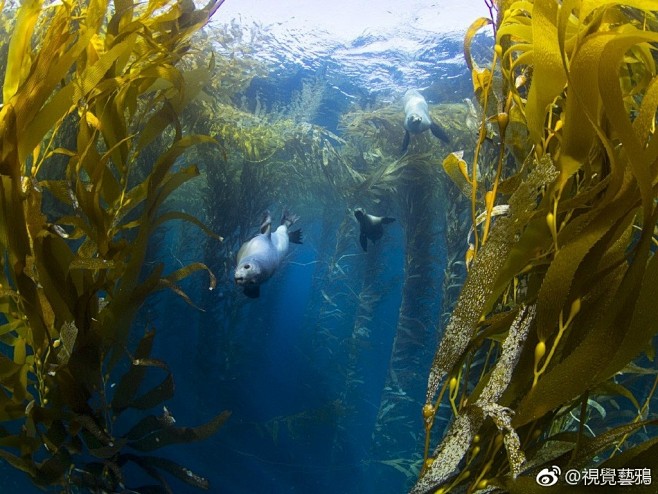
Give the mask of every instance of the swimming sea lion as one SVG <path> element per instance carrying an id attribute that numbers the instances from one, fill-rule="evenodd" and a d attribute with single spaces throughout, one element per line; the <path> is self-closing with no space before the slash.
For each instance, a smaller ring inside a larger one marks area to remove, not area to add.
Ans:
<path id="1" fill-rule="evenodd" d="M 365 210 L 361 208 L 354 209 L 354 214 L 360 225 L 360 243 L 364 251 L 367 251 L 367 240 L 369 239 L 374 243 L 382 237 L 383 233 L 383 225 L 395 221 L 395 218 L 385 217 L 381 217 L 375 216 L 365 213 Z"/>
<path id="2" fill-rule="evenodd" d="M 244 288 L 244 294 L 251 298 L 258 298 L 260 294 L 260 285 L 272 276 L 283 260 L 288 250 L 290 242 L 300 244 L 302 243 L 301 230 L 289 231 L 290 226 L 297 221 L 298 216 L 291 215 L 285 210 L 280 225 L 275 231 L 271 233 L 271 216 L 267 211 L 259 234 L 242 245 L 237 256 L 237 266 L 234 277 L 236 283 Z"/>
<path id="3" fill-rule="evenodd" d="M 408 146 L 410 141 L 410 134 L 419 134 L 430 128 L 433 135 L 445 142 L 449 142 L 449 137 L 443 129 L 431 119 L 427 102 L 423 96 L 415 89 L 408 89 L 403 98 L 405 117 L 404 123 L 405 135 L 402 147 L 402 153 L 406 152 Z"/>

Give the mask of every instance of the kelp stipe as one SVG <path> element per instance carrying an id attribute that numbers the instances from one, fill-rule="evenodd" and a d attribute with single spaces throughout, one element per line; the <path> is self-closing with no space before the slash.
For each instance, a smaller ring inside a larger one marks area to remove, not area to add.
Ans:
<path id="1" fill-rule="evenodd" d="M 149 492 L 171 492 L 161 472 L 167 472 L 196 487 L 207 488 L 206 480 L 168 460 L 140 453 L 167 445 L 201 439 L 214 432 L 228 416 L 225 412 L 198 429 L 177 428 L 165 407 L 163 416 L 149 415 L 128 431 L 115 430 L 115 418 L 126 409 L 146 410 L 159 405 L 173 394 L 173 380 L 165 363 L 150 357 L 154 332 L 147 332 L 131 356 L 128 339 L 134 315 L 146 296 L 158 289 L 169 288 L 186 298 L 175 283 L 198 270 L 210 271 L 199 262 L 164 276 L 162 265 L 143 275 L 142 268 L 148 239 L 154 228 L 171 219 L 184 219 L 205 228 L 197 219 L 180 212 L 157 213 L 163 201 L 183 183 L 199 174 L 195 166 L 175 167 L 176 160 L 191 145 L 214 142 L 208 136 L 183 136 L 177 115 L 201 87 L 185 85 L 185 75 L 175 66 L 190 47 L 190 38 L 223 2 L 215 0 L 199 11 L 191 3 L 155 0 L 139 7 L 130 2 L 115 2 L 113 10 L 102 0 L 64 2 L 46 7 L 38 0 L 23 3 L 18 9 L 9 47 L 0 114 L 0 339 L 9 355 L 0 354 L 0 420 L 6 424 L 0 431 L 0 458 L 27 473 L 37 485 L 77 486 L 93 492 L 125 490 L 124 466 L 130 462 L 143 468 L 159 485 L 142 488 Z M 165 373 L 161 383 L 140 395 L 140 384 L 148 370 Z M 129 358 L 128 372 L 113 389 L 117 364 Z M 42 203 L 58 201 L 65 215 L 55 217 Z M 160 154 L 153 164 L 145 161 L 145 150 Z M 153 148 L 156 137 L 164 148 Z"/>
<path id="2" fill-rule="evenodd" d="M 483 70 L 472 63 L 474 88 L 488 120 L 498 125 L 500 157 L 494 180 L 477 178 L 479 149 L 485 138 L 479 140 L 470 177 L 459 171 L 468 167 L 454 160 L 449 162 L 457 186 L 471 193 L 474 240 L 467 254 L 469 273 L 430 370 L 424 415 L 426 428 L 426 455 L 424 468 L 412 492 L 544 492 L 535 477 L 543 469 L 556 465 L 559 469 L 657 467 L 656 415 L 651 408 L 657 380 L 646 359 L 655 360 L 652 338 L 658 333 L 656 230 L 658 215 L 658 141 L 655 135 L 658 79 L 654 54 L 658 34 L 647 29 L 657 24 L 651 1 L 596 2 L 574 1 L 498 2 L 498 19 L 476 21 L 467 36 L 466 55 L 472 35 L 483 26 L 494 22 L 496 41 L 491 67 Z M 438 406 L 448 402 L 456 414 L 441 442 L 432 439 Z M 508 150 L 516 157 L 525 156 L 517 170 L 506 167 Z M 579 492 L 580 486 L 567 486 L 562 476 L 557 487 L 562 492 Z M 477 355 L 484 363 L 480 369 L 469 368 Z M 498 206 L 510 206 L 503 215 L 493 218 Z M 493 76 L 500 73 L 503 83 L 496 88 Z M 480 136 L 487 134 L 483 117 Z"/>

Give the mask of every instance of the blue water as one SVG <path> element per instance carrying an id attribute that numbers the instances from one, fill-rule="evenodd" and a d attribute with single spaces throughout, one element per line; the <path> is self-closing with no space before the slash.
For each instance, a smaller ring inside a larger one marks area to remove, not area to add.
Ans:
<path id="1" fill-rule="evenodd" d="M 309 212 L 297 197 L 287 197 L 284 204 L 299 215 L 305 243 L 293 246 L 284 266 L 262 287 L 260 299 L 247 299 L 221 273 L 234 266 L 235 259 L 218 259 L 219 244 L 191 226 L 175 222 L 162 229 L 152 245 L 148 262 L 164 262 L 168 273 L 192 261 L 206 262 L 219 276 L 218 288 L 208 291 L 207 275 L 199 273 L 180 285 L 202 310 L 193 309 L 171 291 L 159 292 L 145 304 L 135 324 L 137 336 L 145 327 L 157 329 L 153 357 L 166 361 L 174 376 L 177 393 L 165 404 L 179 426 L 195 426 L 207 422 L 223 410 L 231 410 L 231 418 L 214 436 L 202 442 L 166 448 L 155 453 L 178 462 L 211 481 L 210 492 L 228 494 L 260 493 L 389 494 L 406 492 L 414 481 L 412 466 L 417 468 L 422 452 L 423 430 L 421 415 L 427 373 L 440 331 L 439 316 L 442 310 L 441 286 L 446 257 L 444 218 L 445 206 L 439 199 L 426 214 L 426 222 L 432 225 L 431 241 L 421 249 L 434 261 L 415 275 L 404 268 L 410 221 L 394 209 L 377 213 L 396 216 L 397 221 L 388 227 L 382 240 L 363 254 L 353 220 L 344 206 L 320 205 Z M 430 103 L 457 102 L 471 95 L 470 75 L 462 59 L 462 36 L 416 33 L 415 53 L 406 52 L 391 42 L 383 49 L 372 48 L 383 40 L 371 32 L 347 44 L 343 41 L 315 50 L 283 50 L 291 41 L 282 42 L 265 31 L 258 49 L 271 66 L 268 76 L 254 79 L 241 97 L 253 109 L 258 101 L 267 108 L 286 107 L 309 79 L 326 85 L 321 103 L 309 121 L 340 135 L 338 119 L 354 102 L 364 107 L 379 101 L 394 101 L 406 87 L 421 87 Z M 40 492 L 25 479 L 1 463 L 2 492 Z M 415 295 L 406 302 L 416 304 L 404 325 L 399 321 L 405 290 Z M 175 479 L 169 479 L 174 493 L 200 492 Z M 376 293 L 371 310 L 364 314 L 358 296 Z M 151 482 L 136 470 L 128 485 Z M 347 224 L 350 236 L 338 238 L 340 224 Z M 410 337 L 395 339 L 400 328 L 409 328 Z M 284 206 L 280 201 L 269 205 L 276 216 Z M 394 351 L 406 358 L 403 362 L 390 360 Z M 130 414 L 118 426 L 130 427 Z M 396 387 L 397 381 L 414 384 Z M 253 218 L 254 232 L 259 218 Z"/>

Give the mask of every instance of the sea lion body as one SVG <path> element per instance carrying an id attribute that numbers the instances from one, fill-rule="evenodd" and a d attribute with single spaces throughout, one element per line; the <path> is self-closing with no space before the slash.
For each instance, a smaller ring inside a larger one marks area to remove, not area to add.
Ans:
<path id="1" fill-rule="evenodd" d="M 380 217 L 368 214 L 361 208 L 355 209 L 354 214 L 360 226 L 360 244 L 363 250 L 367 252 L 367 242 L 369 238 L 374 243 L 383 236 L 383 225 L 393 222 L 396 219 L 388 217 Z"/>
<path id="2" fill-rule="evenodd" d="M 443 129 L 431 119 L 427 102 L 423 96 L 415 89 L 408 89 L 403 98 L 405 118 L 404 123 L 405 135 L 402 147 L 402 152 L 406 152 L 410 139 L 411 134 L 417 135 L 429 129 L 435 137 L 439 138 L 445 142 L 449 142 L 449 138 Z"/>
<path id="3" fill-rule="evenodd" d="M 292 216 L 285 212 L 281 224 L 273 233 L 271 229 L 271 218 L 268 213 L 261 227 L 261 233 L 242 245 L 237 256 L 237 266 L 234 277 L 236 283 L 244 288 L 244 294 L 251 298 L 258 298 L 260 294 L 260 285 L 271 278 L 281 264 L 287 253 L 291 242 L 301 243 L 301 230 L 289 231 L 290 226 L 297 220 L 297 216 Z"/>

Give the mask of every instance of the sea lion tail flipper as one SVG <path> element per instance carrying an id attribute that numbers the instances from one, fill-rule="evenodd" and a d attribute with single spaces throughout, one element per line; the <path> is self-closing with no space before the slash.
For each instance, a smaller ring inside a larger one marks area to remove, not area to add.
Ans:
<path id="1" fill-rule="evenodd" d="M 395 220 L 395 218 L 387 217 L 383 217 L 382 219 L 382 223 L 384 224 L 388 224 L 394 222 Z"/>
<path id="2" fill-rule="evenodd" d="M 409 131 L 405 130 L 405 135 L 401 149 L 401 152 L 404 153 L 406 152 L 410 141 L 410 135 Z"/>
<path id="3" fill-rule="evenodd" d="M 295 214 L 292 214 L 286 209 L 285 208 L 281 221 L 280 225 L 284 225 L 288 228 L 294 224 L 299 218 L 299 216 Z"/>
<path id="4" fill-rule="evenodd" d="M 434 122 L 432 122 L 430 128 L 431 131 L 434 136 L 440 139 L 446 143 L 450 141 L 450 139 L 444 129 Z"/>
<path id="5" fill-rule="evenodd" d="M 367 252 L 367 236 L 365 232 L 361 232 L 360 234 L 359 241 L 360 239 L 360 244 L 364 252 Z"/>
<path id="6" fill-rule="evenodd" d="M 244 293 L 247 297 L 252 298 L 259 298 L 260 294 L 260 285 L 248 285 L 244 287 Z"/>
<path id="7" fill-rule="evenodd" d="M 289 242 L 297 244 L 302 244 L 302 229 L 298 229 L 294 231 L 289 231 L 288 234 Z"/>
<path id="8" fill-rule="evenodd" d="M 261 234 L 266 234 L 270 232 L 271 228 L 271 222 L 272 220 L 270 212 L 267 209 L 264 213 L 263 219 L 261 224 L 260 229 Z"/>

